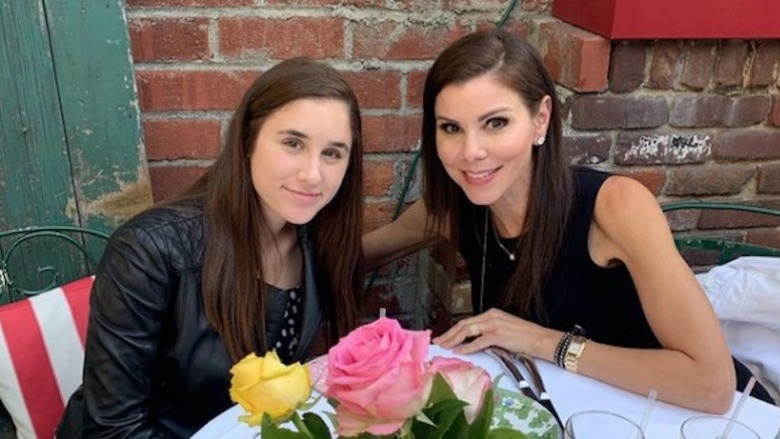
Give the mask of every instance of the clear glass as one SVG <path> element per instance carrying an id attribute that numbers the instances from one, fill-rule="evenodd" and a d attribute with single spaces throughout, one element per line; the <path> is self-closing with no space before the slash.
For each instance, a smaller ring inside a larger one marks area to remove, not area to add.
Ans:
<path id="1" fill-rule="evenodd" d="M 565 425 L 564 434 L 564 439 L 644 439 L 644 436 L 639 426 L 630 420 L 620 415 L 614 413 L 603 411 L 586 411 L 576 413 L 570 416 Z"/>
<path id="2" fill-rule="evenodd" d="M 723 434 L 730 419 L 721 417 L 705 415 L 690 418 L 683 422 L 681 429 L 681 439 L 761 439 L 758 433 L 749 427 L 742 423 L 735 421 L 728 436 L 724 438 Z"/>

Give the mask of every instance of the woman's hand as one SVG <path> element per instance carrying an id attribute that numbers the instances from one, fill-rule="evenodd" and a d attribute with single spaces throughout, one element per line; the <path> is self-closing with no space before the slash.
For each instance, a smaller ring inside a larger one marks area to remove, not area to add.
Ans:
<path id="1" fill-rule="evenodd" d="M 467 342 L 456 348 L 455 353 L 466 354 L 478 351 L 493 346 L 501 347 L 511 352 L 522 353 L 550 361 L 553 355 L 555 347 L 563 333 L 533 323 L 498 309 L 493 308 L 481 314 L 460 321 L 442 335 L 432 341 L 443 348 L 450 349 L 462 343 Z"/>

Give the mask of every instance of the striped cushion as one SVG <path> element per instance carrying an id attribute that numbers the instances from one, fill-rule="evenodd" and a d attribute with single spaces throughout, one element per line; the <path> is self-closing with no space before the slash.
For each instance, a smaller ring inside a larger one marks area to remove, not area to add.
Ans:
<path id="1" fill-rule="evenodd" d="M 18 438 L 52 438 L 68 399 L 81 383 L 85 340 L 89 309 L 89 295 L 93 280 L 92 276 L 71 283 L 28 299 L 0 307 L 0 399 L 10 414 L 17 430 Z"/>

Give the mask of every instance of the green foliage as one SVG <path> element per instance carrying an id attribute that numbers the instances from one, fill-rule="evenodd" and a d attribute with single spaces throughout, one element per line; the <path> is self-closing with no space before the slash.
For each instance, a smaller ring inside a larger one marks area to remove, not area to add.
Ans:
<path id="1" fill-rule="evenodd" d="M 509 428 L 490 428 L 494 410 L 493 388 L 484 394 L 482 408 L 470 426 L 467 421 L 463 409 L 469 404 L 458 399 L 442 375 L 438 374 L 434 377 L 431 393 L 426 406 L 420 415 L 405 422 L 402 428 L 394 434 L 387 436 L 381 436 L 365 433 L 347 439 L 520 439 L 527 439 L 527 436 L 520 432 Z M 329 428 L 319 415 L 312 413 L 305 413 L 302 419 L 297 412 L 291 418 L 298 431 L 282 428 L 272 422 L 268 415 L 264 416 L 262 426 L 262 439 L 331 439 Z M 331 414 L 327 414 L 335 426 L 335 417 Z"/>

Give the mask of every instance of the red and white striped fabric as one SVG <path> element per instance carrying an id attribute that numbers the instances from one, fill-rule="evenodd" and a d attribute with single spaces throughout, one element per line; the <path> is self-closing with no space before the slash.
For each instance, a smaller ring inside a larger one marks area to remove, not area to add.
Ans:
<path id="1" fill-rule="evenodd" d="M 28 299 L 0 307 L 0 399 L 10 414 L 16 428 L 18 439 L 37 438 L 52 438 L 68 399 L 81 383 L 84 354 L 84 346 L 89 310 L 89 295 L 94 277 L 87 277 Z"/>

